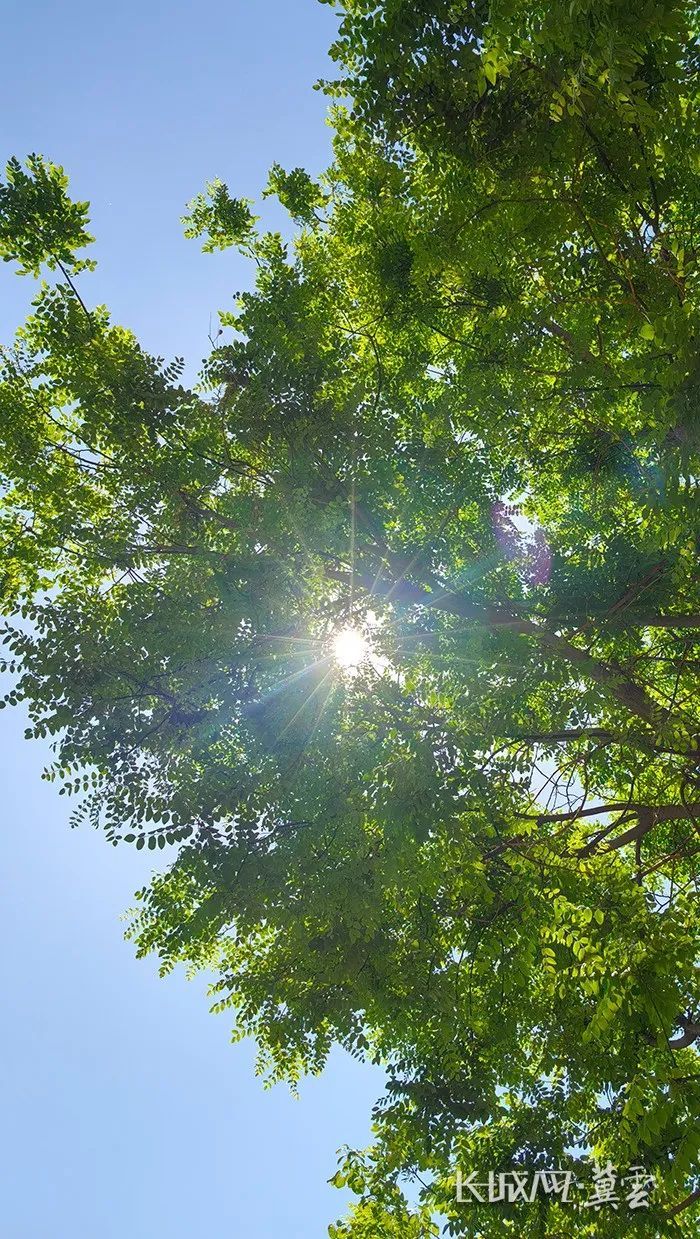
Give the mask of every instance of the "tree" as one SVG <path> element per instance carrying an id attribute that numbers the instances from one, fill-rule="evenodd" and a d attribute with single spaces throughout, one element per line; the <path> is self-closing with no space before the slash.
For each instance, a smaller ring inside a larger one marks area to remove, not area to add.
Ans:
<path id="1" fill-rule="evenodd" d="M 697 1216 L 700 1002 L 695 928 L 700 824 L 698 399 L 698 68 L 695 6 L 677 3 L 412 3 L 347 0 L 334 53 L 341 69 L 335 110 L 335 163 L 320 180 L 274 165 L 269 184 L 298 224 L 293 244 L 258 230 L 249 205 L 216 181 L 191 206 L 186 229 L 211 252 L 235 243 L 255 262 L 256 290 L 239 296 L 196 389 L 83 298 L 87 206 L 69 201 L 63 172 L 39 159 L 10 163 L 0 195 L 0 251 L 30 274 L 57 272 L 3 360 L 1 464 L 7 664 L 18 676 L 7 702 L 27 701 L 36 735 L 53 736 L 60 790 L 82 794 L 75 819 L 94 822 L 113 843 L 179 848 L 171 865 L 142 891 L 130 931 L 140 953 L 215 971 L 216 1008 L 235 1011 L 236 1033 L 257 1038 L 262 1072 L 281 1080 L 320 1070 L 334 1042 L 387 1068 L 371 1150 L 348 1153 L 336 1175 L 361 1197 L 335 1236 L 433 1235 L 438 1213 L 452 1235 L 692 1234 Z M 526 1204 L 459 1204 L 454 1174 L 559 1166 L 644 1165 L 659 1178 L 649 1210 L 564 1204 L 555 1193 Z M 368 645 L 343 668 L 334 643 L 348 628 Z M 413 1205 L 400 1192 L 406 1176 L 418 1183 Z"/>

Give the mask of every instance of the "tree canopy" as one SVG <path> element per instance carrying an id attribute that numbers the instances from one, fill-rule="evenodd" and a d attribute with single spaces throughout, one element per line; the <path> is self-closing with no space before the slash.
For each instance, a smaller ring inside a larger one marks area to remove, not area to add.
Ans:
<path id="1" fill-rule="evenodd" d="M 273 164 L 267 188 L 291 214 L 293 239 L 260 230 L 250 204 L 215 180 L 190 205 L 185 230 L 211 252 L 238 245 L 255 268 L 254 290 L 237 295 L 195 388 L 183 385 L 183 362 L 158 359 L 89 299 L 87 204 L 71 201 L 63 171 L 37 156 L 9 163 L 0 192 L 0 254 L 39 284 L 31 316 L 0 356 L 1 587 L 6 668 L 16 675 L 6 703 L 27 702 L 34 736 L 51 737 L 60 789 L 79 796 L 74 820 L 103 828 L 109 841 L 177 852 L 140 894 L 130 931 L 140 953 L 157 952 L 163 966 L 213 969 L 216 1008 L 231 1010 L 236 1036 L 254 1035 L 267 1078 L 292 1080 L 321 1069 L 335 1043 L 387 1070 L 370 1150 L 347 1152 L 336 1177 L 359 1195 L 335 1239 L 450 1235 L 694 1235 L 698 1214 L 700 992 L 696 925 L 700 839 L 700 579 L 700 249 L 698 6 L 676 0 L 492 0 L 350 0 L 339 6 L 333 164 L 320 179 Z M 592 1209 L 549 1196 L 528 1204 L 457 1202 L 454 1175 L 591 1163 L 646 1167 L 659 1180 L 648 1209 Z M 349 668 L 335 655 L 337 635 L 350 630 L 365 640 Z"/>

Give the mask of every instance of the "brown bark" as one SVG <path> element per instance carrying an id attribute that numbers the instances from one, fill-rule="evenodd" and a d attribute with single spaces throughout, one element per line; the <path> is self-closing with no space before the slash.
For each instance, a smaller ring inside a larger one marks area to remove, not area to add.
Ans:
<path id="1" fill-rule="evenodd" d="M 658 721 L 659 709 L 641 687 L 629 679 L 621 668 L 598 659 L 542 625 L 518 615 L 508 608 L 492 604 L 473 602 L 458 592 L 438 589 L 429 590 L 400 577 L 387 582 L 364 571 L 354 571 L 353 578 L 371 595 L 401 602 L 445 611 L 471 621 L 495 628 L 505 628 L 533 639 L 544 652 L 568 662 L 584 676 L 598 684 L 625 709 L 651 726 L 655 726 Z M 326 568 L 327 576 L 349 584 L 348 573 Z"/>
<path id="2" fill-rule="evenodd" d="M 674 1216 L 680 1213 L 700 1200 L 700 1188 L 693 1191 L 680 1202 L 667 1211 L 667 1216 Z"/>
<path id="3" fill-rule="evenodd" d="M 684 1030 L 678 1037 L 669 1039 L 668 1044 L 670 1049 L 679 1049 L 686 1048 L 691 1045 L 700 1038 L 700 1025 L 684 1016 L 678 1021 Z"/>

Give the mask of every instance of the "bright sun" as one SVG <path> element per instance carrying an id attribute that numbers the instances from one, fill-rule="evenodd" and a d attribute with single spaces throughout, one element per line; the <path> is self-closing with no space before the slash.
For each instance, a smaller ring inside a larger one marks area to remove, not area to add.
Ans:
<path id="1" fill-rule="evenodd" d="M 357 668 L 362 661 L 367 657 L 369 647 L 367 640 L 359 630 L 352 628 L 348 628 L 339 632 L 335 637 L 333 645 L 335 658 L 341 667 L 352 670 Z"/>

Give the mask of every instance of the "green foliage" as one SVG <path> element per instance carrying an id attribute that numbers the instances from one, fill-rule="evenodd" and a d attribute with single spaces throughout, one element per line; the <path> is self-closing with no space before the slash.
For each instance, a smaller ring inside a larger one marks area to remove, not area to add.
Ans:
<path id="1" fill-rule="evenodd" d="M 66 192 L 68 181 L 62 168 L 44 160 L 41 156 L 31 155 L 26 162 L 26 171 L 15 157 L 5 166 L 6 182 L 0 185 L 0 255 L 5 262 L 16 261 L 20 273 L 38 276 L 44 263 L 51 270 L 62 265 L 78 269 L 85 265 L 75 258 L 75 251 L 89 244 L 93 239 L 86 230 L 88 203 L 70 201 Z"/>
<path id="2" fill-rule="evenodd" d="M 213 1002 L 259 1043 L 261 1073 L 293 1082 L 322 1068 L 334 1043 L 387 1071 L 370 1150 L 346 1153 L 334 1181 L 359 1197 L 335 1236 L 432 1236 L 438 1218 L 451 1235 L 693 1235 L 697 1217 L 700 1004 L 697 932 L 700 716 L 697 687 L 700 616 L 697 400 L 700 315 L 697 19 L 693 6 L 674 2 L 449 3 L 354 0 L 344 5 L 335 55 L 353 108 L 334 107 L 335 162 L 319 182 L 274 165 L 268 185 L 299 224 L 293 243 L 255 231 L 249 206 L 216 181 L 193 202 L 186 229 L 210 250 L 237 243 L 255 260 L 255 287 L 240 296 L 195 392 L 181 386 L 181 365 L 151 357 L 101 309 L 88 310 L 72 281 L 41 288 L 0 374 L 1 596 L 10 702 L 27 702 L 33 734 L 52 738 L 60 790 L 79 796 L 75 819 L 103 828 L 110 842 L 177 852 L 140 894 L 129 930 L 139 953 L 156 952 L 162 966 L 213 969 Z M 650 1212 L 571 1210 L 557 1199 L 480 1207 L 456 1203 L 454 1174 L 591 1163 L 653 1170 L 660 1182 Z M 84 207 L 70 204 L 61 175 L 33 166 L 26 184 L 14 164 L 1 196 L 4 253 L 31 274 L 84 243 Z M 333 658 L 334 633 L 364 626 L 372 651 L 351 676 Z"/>
<path id="3" fill-rule="evenodd" d="M 183 217 L 186 238 L 205 237 L 202 247 L 204 252 L 213 252 L 235 246 L 242 246 L 250 241 L 254 230 L 255 219 L 250 210 L 249 200 L 231 197 L 227 186 L 218 179 L 207 183 L 206 193 L 197 195 L 188 205 L 189 213 Z"/>
<path id="4" fill-rule="evenodd" d="M 263 196 L 275 195 L 297 223 L 310 225 L 317 218 L 316 211 L 324 205 L 325 199 L 320 186 L 316 184 L 304 169 L 296 168 L 288 173 L 278 164 L 273 164 L 269 175 L 268 186 Z"/>

